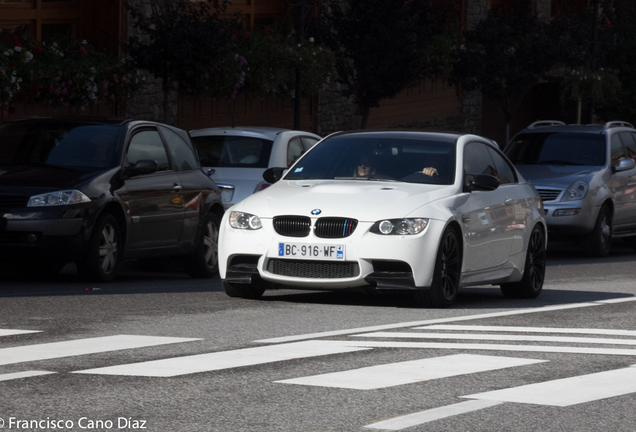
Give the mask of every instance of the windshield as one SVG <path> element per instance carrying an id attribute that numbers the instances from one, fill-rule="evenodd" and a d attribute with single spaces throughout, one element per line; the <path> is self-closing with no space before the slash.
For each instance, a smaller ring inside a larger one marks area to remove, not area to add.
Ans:
<path id="1" fill-rule="evenodd" d="M 29 122 L 0 125 L 0 165 L 4 166 L 23 165 L 40 165 L 55 166 L 89 172 L 111 168 L 117 165 L 116 151 L 117 137 L 120 127 L 112 125 L 89 125 L 82 123 L 47 121 L 49 122 Z"/>
<path id="2" fill-rule="evenodd" d="M 267 168 L 268 166 L 273 142 L 269 140 L 259 138 L 236 136 L 202 136 L 191 138 L 197 150 L 202 167 L 232 167 L 255 168 Z"/>
<path id="3" fill-rule="evenodd" d="M 531 133 L 518 135 L 506 150 L 506 154 L 514 164 L 574 165 L 587 166 L 605 166 L 606 155 L 605 136 L 597 134 L 566 132 L 557 132 L 555 133 Z"/>
<path id="4" fill-rule="evenodd" d="M 413 183 L 444 184 L 453 184 L 455 175 L 455 143 L 429 140 L 414 136 L 360 136 L 346 135 L 325 140 L 318 144 L 293 166 L 284 178 L 288 180 L 303 179 L 377 180 L 389 180 Z"/>

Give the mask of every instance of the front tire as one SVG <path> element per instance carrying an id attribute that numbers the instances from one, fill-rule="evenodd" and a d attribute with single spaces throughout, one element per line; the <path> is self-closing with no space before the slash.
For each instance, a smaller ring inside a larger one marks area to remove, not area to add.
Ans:
<path id="1" fill-rule="evenodd" d="M 415 300 L 418 305 L 426 306 L 436 308 L 443 308 L 451 306 L 455 302 L 458 292 L 461 272 L 462 258 L 460 237 L 456 230 L 451 227 L 447 227 L 443 234 L 437 254 L 433 278 L 431 286 L 428 290 L 417 291 L 415 294 Z"/>
<path id="2" fill-rule="evenodd" d="M 77 264 L 79 272 L 86 278 L 93 281 L 102 282 L 107 282 L 115 279 L 119 268 L 121 251 L 123 241 L 119 224 L 116 218 L 111 213 L 104 213 L 97 221 L 95 225 L 84 257 Z"/>
<path id="3" fill-rule="evenodd" d="M 210 214 L 205 220 L 195 252 L 184 260 L 186 272 L 193 278 L 210 278 L 217 274 L 218 270 L 218 245 L 220 221 L 216 215 Z"/>
<path id="4" fill-rule="evenodd" d="M 500 288 L 504 296 L 510 298 L 525 298 L 530 299 L 538 297 L 542 290 L 545 276 L 546 256 L 545 237 L 542 227 L 536 226 L 533 230 L 530 237 L 526 254 L 523 278 L 518 282 L 501 284 Z"/>
<path id="5" fill-rule="evenodd" d="M 603 205 L 600 210 L 593 231 L 584 240 L 584 247 L 588 255 L 595 257 L 604 257 L 609 255 L 611 248 L 613 230 L 612 223 L 612 213 L 607 205 Z"/>

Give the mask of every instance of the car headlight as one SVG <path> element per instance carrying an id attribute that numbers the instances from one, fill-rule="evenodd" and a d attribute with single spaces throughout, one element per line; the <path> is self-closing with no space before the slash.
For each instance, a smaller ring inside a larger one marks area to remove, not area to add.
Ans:
<path id="1" fill-rule="evenodd" d="M 568 201 L 579 200 L 583 199 L 586 195 L 589 187 L 588 183 L 581 181 L 577 181 L 570 186 L 566 191 L 561 201 Z"/>
<path id="2" fill-rule="evenodd" d="M 428 225 L 429 219 L 421 218 L 406 218 L 404 219 L 392 219 L 377 221 L 372 227 L 370 231 L 377 234 L 390 235 L 415 235 L 421 233 L 426 227 Z"/>
<path id="3" fill-rule="evenodd" d="M 55 206 L 91 202 L 90 198 L 83 193 L 77 190 L 67 190 L 65 191 L 58 191 L 39 195 L 30 197 L 27 207 L 34 207 Z"/>
<path id="4" fill-rule="evenodd" d="M 231 227 L 236 229 L 251 230 L 257 230 L 263 227 L 260 219 L 258 216 L 247 213 L 235 211 L 231 211 L 229 218 L 229 223 Z"/>

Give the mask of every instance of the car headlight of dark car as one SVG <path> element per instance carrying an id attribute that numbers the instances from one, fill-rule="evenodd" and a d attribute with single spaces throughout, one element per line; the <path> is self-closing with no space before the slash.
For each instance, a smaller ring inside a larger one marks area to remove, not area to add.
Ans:
<path id="1" fill-rule="evenodd" d="M 428 225 L 429 219 L 423 218 L 405 218 L 403 219 L 389 219 L 378 221 L 373 225 L 370 231 L 375 234 L 390 235 L 415 235 L 421 233 L 426 227 Z"/>
<path id="2" fill-rule="evenodd" d="M 90 198 L 83 193 L 77 190 L 67 190 L 63 191 L 57 191 L 30 197 L 27 207 L 36 207 L 55 206 L 91 202 Z"/>
<path id="3" fill-rule="evenodd" d="M 586 195 L 588 191 L 589 187 L 588 183 L 581 181 L 577 181 L 571 185 L 566 191 L 561 201 L 570 201 L 579 200 L 583 199 Z"/>
<path id="4" fill-rule="evenodd" d="M 260 219 L 258 216 L 244 212 L 232 211 L 229 217 L 229 223 L 232 228 L 246 230 L 257 230 L 262 228 L 262 224 Z"/>

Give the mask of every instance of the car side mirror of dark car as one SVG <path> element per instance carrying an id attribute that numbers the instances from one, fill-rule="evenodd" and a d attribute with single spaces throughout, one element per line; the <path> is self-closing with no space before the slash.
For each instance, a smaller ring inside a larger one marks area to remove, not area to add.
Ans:
<path id="1" fill-rule="evenodd" d="M 263 174 L 263 179 L 267 182 L 273 184 L 280 180 L 283 176 L 287 168 L 283 167 L 274 167 L 266 170 Z"/>
<path id="2" fill-rule="evenodd" d="M 613 169 L 614 172 L 620 172 L 630 170 L 636 167 L 636 161 L 633 159 L 623 159 L 619 161 L 618 165 L 614 166 Z"/>
<path id="3" fill-rule="evenodd" d="M 467 174 L 465 177 L 464 186 L 464 190 L 468 192 L 475 191 L 491 191 L 497 189 L 500 185 L 499 179 L 491 175 L 485 174 Z"/>
<path id="4" fill-rule="evenodd" d="M 158 163 L 154 160 L 138 160 L 137 163 L 129 165 L 122 170 L 122 177 L 127 178 L 139 175 L 146 174 L 155 173 L 158 169 Z"/>

